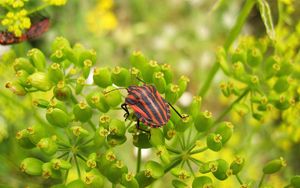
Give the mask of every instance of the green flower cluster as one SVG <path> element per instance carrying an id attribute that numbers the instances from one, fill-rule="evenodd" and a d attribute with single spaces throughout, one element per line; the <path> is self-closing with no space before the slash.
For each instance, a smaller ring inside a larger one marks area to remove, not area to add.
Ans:
<path id="1" fill-rule="evenodd" d="M 224 73 L 233 80 L 226 83 L 221 83 L 220 87 L 225 97 L 229 97 L 231 94 L 239 96 L 245 90 L 249 95 L 251 105 L 250 109 L 253 117 L 258 120 L 262 118 L 264 112 L 271 111 L 275 108 L 279 110 L 285 110 L 293 107 L 298 99 L 299 95 L 297 91 L 299 83 L 298 75 L 299 73 L 296 62 L 299 60 L 299 54 L 295 53 L 299 45 L 299 36 L 295 33 L 288 36 L 287 40 L 291 42 L 288 48 L 285 46 L 286 42 L 281 39 L 277 39 L 276 41 L 272 41 L 268 38 L 262 38 L 259 40 L 255 40 L 251 36 L 241 38 L 236 48 L 232 49 L 228 52 L 223 49 L 218 50 L 218 61 Z"/>

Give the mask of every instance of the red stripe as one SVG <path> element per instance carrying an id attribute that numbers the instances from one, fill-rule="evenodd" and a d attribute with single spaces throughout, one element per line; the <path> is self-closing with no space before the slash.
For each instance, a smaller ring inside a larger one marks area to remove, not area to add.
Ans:
<path id="1" fill-rule="evenodd" d="M 146 88 L 148 89 L 149 91 L 151 87 L 152 92 L 151 93 L 154 99 L 156 99 L 156 104 L 157 102 L 159 106 L 163 114 L 162 113 L 163 117 L 161 116 L 163 121 L 161 122 L 165 122 L 169 119 L 167 119 L 166 108 L 166 104 L 162 101 L 162 97 L 161 96 L 158 92 L 154 87 L 155 86 L 150 86 Z"/>

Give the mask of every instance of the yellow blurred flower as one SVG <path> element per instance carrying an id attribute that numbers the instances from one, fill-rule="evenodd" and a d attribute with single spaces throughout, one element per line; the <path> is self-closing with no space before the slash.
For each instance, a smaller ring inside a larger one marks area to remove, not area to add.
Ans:
<path id="1" fill-rule="evenodd" d="M 43 1 L 51 5 L 57 6 L 61 6 L 66 4 L 67 0 L 45 0 Z"/>
<path id="2" fill-rule="evenodd" d="M 111 31 L 115 29 L 118 23 L 117 19 L 115 15 L 111 10 L 114 5 L 114 4 L 113 0 L 100 0 L 95 8 L 93 9 L 87 14 L 86 21 L 88 25 L 88 30 L 96 34 L 102 34 Z"/>

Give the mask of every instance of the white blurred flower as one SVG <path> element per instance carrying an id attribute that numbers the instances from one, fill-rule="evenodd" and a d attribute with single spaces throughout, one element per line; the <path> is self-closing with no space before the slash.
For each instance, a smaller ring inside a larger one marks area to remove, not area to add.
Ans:
<path id="1" fill-rule="evenodd" d="M 182 96 L 179 98 L 179 102 L 181 105 L 186 107 L 190 105 L 193 99 L 193 95 L 189 92 L 184 92 Z"/>

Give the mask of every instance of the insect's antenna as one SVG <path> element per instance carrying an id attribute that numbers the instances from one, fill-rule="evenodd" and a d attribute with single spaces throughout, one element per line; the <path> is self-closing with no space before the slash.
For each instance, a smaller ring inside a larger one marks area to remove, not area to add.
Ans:
<path id="1" fill-rule="evenodd" d="M 171 107 L 181 119 L 185 118 L 186 116 L 181 115 L 175 108 L 176 107 L 174 107 L 169 103 L 168 103 L 170 107 L 171 105 Z"/>
<path id="2" fill-rule="evenodd" d="M 107 94 L 113 91 L 124 89 L 126 89 L 128 92 L 128 89 L 124 87 L 118 87 L 120 88 L 116 88 L 108 91 L 104 91 L 104 94 Z"/>
<path id="3" fill-rule="evenodd" d="M 136 79 L 141 82 L 145 84 L 146 84 L 146 82 L 137 76 L 136 75 Z"/>

